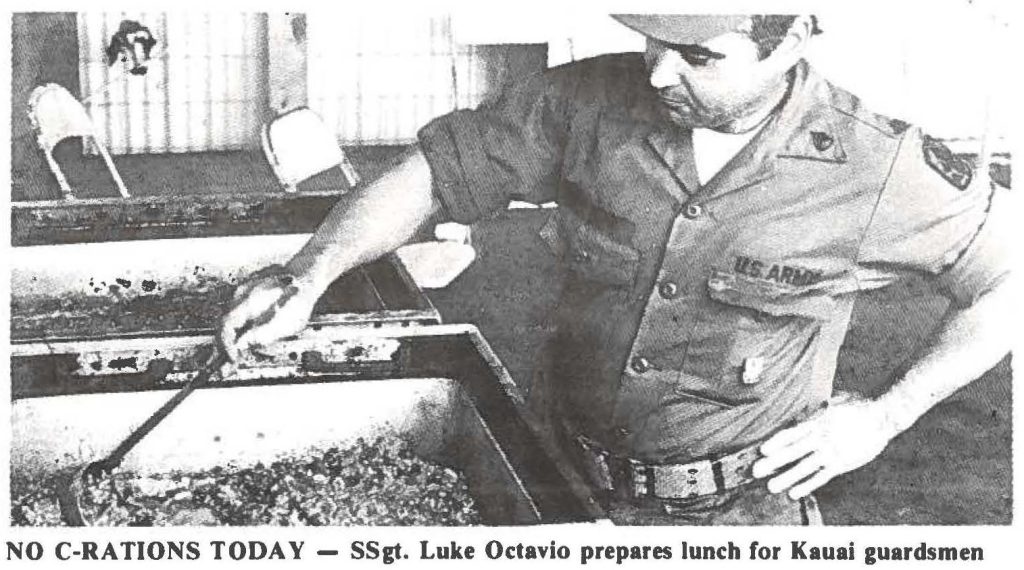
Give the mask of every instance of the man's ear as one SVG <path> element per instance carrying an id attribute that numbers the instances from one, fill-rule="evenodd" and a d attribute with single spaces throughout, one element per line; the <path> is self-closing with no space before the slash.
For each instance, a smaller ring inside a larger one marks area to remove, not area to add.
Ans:
<path id="1" fill-rule="evenodd" d="M 799 15 L 793 22 L 782 41 L 773 51 L 770 57 L 777 58 L 784 68 L 788 68 L 804 57 L 811 39 L 814 33 L 815 25 L 811 15 Z"/>

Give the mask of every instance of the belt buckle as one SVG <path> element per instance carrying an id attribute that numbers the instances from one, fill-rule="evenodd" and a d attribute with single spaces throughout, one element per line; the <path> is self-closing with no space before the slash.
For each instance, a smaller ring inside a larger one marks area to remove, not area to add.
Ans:
<path id="1" fill-rule="evenodd" d="M 588 471 L 593 482 L 603 491 L 628 493 L 630 499 L 640 498 L 650 495 L 652 479 L 649 466 L 635 459 L 615 456 L 595 441 L 584 435 L 578 435 L 575 439 L 577 443 L 584 451 L 587 458 Z"/>
<path id="2" fill-rule="evenodd" d="M 667 466 L 663 469 L 659 470 L 652 486 L 656 497 L 671 499 L 686 500 L 717 494 L 723 490 L 715 474 L 715 461 L 707 459 L 689 463 Z"/>

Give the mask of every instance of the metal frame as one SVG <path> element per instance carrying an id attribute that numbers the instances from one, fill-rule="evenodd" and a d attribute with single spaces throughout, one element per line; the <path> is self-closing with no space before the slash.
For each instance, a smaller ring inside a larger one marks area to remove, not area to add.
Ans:
<path id="1" fill-rule="evenodd" d="M 263 367 L 262 373 L 283 365 L 287 374 L 236 374 L 200 389 L 214 390 L 245 386 L 276 386 L 331 382 L 383 381 L 422 378 L 448 378 L 458 383 L 478 413 L 488 437 L 494 440 L 503 460 L 510 466 L 519 486 L 526 490 L 538 523 L 589 522 L 604 516 L 581 478 L 540 430 L 524 406 L 519 390 L 477 329 L 470 325 L 439 325 L 422 327 L 385 327 L 361 330 L 339 327 L 309 328 L 294 341 L 285 341 L 277 353 L 303 352 L 296 365 L 286 357 L 252 364 L 254 370 Z M 198 369 L 212 342 L 212 336 L 179 338 L 147 339 L 140 350 L 152 350 L 159 345 L 171 353 L 177 348 L 178 361 L 170 364 L 187 373 L 170 376 L 152 361 L 147 370 L 101 376 L 82 374 L 83 355 L 95 355 L 108 360 L 124 353 L 123 341 L 109 340 L 25 344 L 14 347 L 12 357 L 13 394 L 14 401 L 60 394 L 64 396 L 177 389 Z M 310 358 L 310 354 L 334 346 L 350 346 L 354 344 L 391 346 L 394 350 L 377 352 L 377 357 L 326 362 Z"/>
<path id="2" fill-rule="evenodd" d="M 196 196 L 187 200 L 168 196 L 121 199 L 94 199 L 69 202 L 63 200 L 16 203 L 12 205 L 12 242 L 15 247 L 211 237 L 279 235 L 312 232 L 339 196 L 333 192 L 310 193 L 297 195 L 263 194 Z M 377 327 L 393 323 L 404 325 L 441 323 L 439 312 L 418 287 L 396 255 L 391 254 L 343 276 L 330 287 L 321 299 L 314 322 L 318 325 L 343 325 L 363 327 Z M 379 310 L 357 313 L 347 312 L 337 298 L 354 285 L 368 288 L 381 301 Z M 107 332 L 107 338 L 135 338 L 157 335 L 185 335 L 202 334 L 212 329 L 177 330 L 170 331 Z M 14 343 L 30 342 L 34 339 L 13 338 Z M 60 332 L 47 340 L 60 340 Z"/>

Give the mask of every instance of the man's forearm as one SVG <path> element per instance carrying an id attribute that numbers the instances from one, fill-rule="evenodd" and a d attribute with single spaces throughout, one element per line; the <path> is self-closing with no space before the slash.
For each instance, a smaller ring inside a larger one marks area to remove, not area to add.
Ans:
<path id="1" fill-rule="evenodd" d="M 805 496 L 840 474 L 859 468 L 879 455 L 895 435 L 909 427 L 931 407 L 984 373 L 1008 351 L 1011 337 L 1006 324 L 1010 322 L 1011 286 L 1005 281 L 981 296 L 967 309 L 950 309 L 930 344 L 906 375 L 876 401 L 854 398 L 834 398 L 829 405 L 807 420 L 777 433 L 759 447 L 763 457 L 754 464 L 752 472 L 755 477 L 768 478 L 767 487 L 773 493 L 787 492 L 794 499 Z"/>
<path id="2" fill-rule="evenodd" d="M 930 408 L 980 376 L 995 364 L 1010 350 L 1013 337 L 1011 333 L 1012 295 L 1010 280 L 1006 279 L 983 295 L 967 308 L 949 310 L 929 344 L 906 374 L 878 399 L 877 403 L 882 406 L 886 420 L 897 433 L 907 429 Z"/>
<path id="3" fill-rule="evenodd" d="M 288 263 L 289 270 L 308 286 L 317 291 L 322 291 L 338 276 L 355 267 L 371 261 L 401 246 L 411 238 L 419 227 L 435 213 L 439 206 L 431 190 L 431 175 L 427 162 L 417 147 L 403 157 L 398 164 L 373 183 L 357 188 L 340 198 L 308 242 Z"/>

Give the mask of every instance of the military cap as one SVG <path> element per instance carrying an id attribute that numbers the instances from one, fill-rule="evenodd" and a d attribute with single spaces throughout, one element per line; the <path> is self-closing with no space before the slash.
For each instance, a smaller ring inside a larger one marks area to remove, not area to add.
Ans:
<path id="1" fill-rule="evenodd" d="M 739 29 L 750 19 L 750 15 L 703 15 L 681 14 L 612 14 L 613 18 L 630 28 L 648 37 L 672 44 L 688 45 L 699 44 L 718 36 Z"/>

